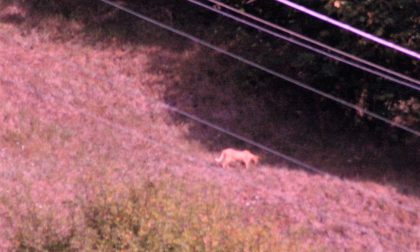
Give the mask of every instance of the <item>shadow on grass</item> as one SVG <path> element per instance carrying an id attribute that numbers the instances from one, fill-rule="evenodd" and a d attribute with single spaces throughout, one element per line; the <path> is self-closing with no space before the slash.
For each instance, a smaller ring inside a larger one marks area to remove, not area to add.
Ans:
<path id="1" fill-rule="evenodd" d="M 168 79 L 163 84 L 165 102 L 279 151 L 338 176 L 352 179 L 369 180 L 394 186 L 404 194 L 420 196 L 418 185 L 420 180 L 419 140 L 414 138 L 406 137 L 404 141 L 395 141 L 388 137 L 403 133 L 378 122 L 360 118 L 358 124 L 354 123 L 355 114 L 290 84 L 262 73 L 226 57 L 203 48 L 158 28 L 144 23 L 133 17 L 112 9 L 97 1 L 87 3 L 64 1 L 59 4 L 55 1 L 40 0 L 31 2 L 21 1 L 22 12 L 12 10 L 6 15 L 0 17 L 1 22 L 19 24 L 23 30 L 40 29 L 53 34 L 55 39 L 62 40 L 77 39 L 88 45 L 107 46 L 110 41 L 116 40 L 123 45 L 160 47 L 162 52 L 170 52 L 150 55 L 148 71 L 164 75 Z M 141 11 L 172 26 L 177 27 L 217 44 L 231 47 L 230 43 L 242 46 L 233 48 L 242 54 L 252 58 L 252 52 L 258 49 L 249 50 L 250 46 L 258 42 L 251 38 L 244 42 L 235 36 L 236 26 L 199 11 L 182 1 L 171 1 L 163 1 L 148 3 L 141 1 Z M 281 166 L 285 165 L 284 161 L 262 152 L 246 144 L 201 125 L 195 124 L 188 119 L 174 114 L 173 123 L 192 123 L 187 137 L 199 141 L 211 151 L 218 151 L 228 146 L 252 149 L 262 155 L 264 162 Z M 293 71 L 286 60 L 279 60 L 272 65 L 291 76 L 298 76 L 299 72 Z M 280 45 L 278 59 L 289 59 L 298 52 L 286 45 Z M 66 22 L 48 22 L 57 18 L 63 21 L 78 21 L 82 27 L 77 29 L 66 26 Z M 9 1 L 1 1 L 2 8 L 11 8 L 19 2 Z M 212 33 L 222 26 L 226 28 L 216 34 Z M 194 19 L 184 17 L 199 17 Z"/>

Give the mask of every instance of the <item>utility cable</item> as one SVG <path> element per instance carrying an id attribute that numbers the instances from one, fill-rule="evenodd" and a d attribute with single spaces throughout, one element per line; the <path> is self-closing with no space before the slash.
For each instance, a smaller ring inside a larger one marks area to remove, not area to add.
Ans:
<path id="1" fill-rule="evenodd" d="M 197 5 L 217 13 L 253 28 L 257 30 L 297 45 L 312 51 L 336 60 L 385 79 L 413 89 L 420 92 L 420 81 L 400 73 L 376 64 L 332 47 L 310 38 L 255 16 L 232 7 L 221 2 L 213 0 L 205 0 L 211 3 L 218 7 L 221 7 L 237 14 L 253 20 L 277 30 L 284 32 L 295 38 L 292 38 L 268 29 L 254 23 L 225 12 L 218 8 L 214 8 L 197 0 L 186 0 L 193 4 Z M 324 49 L 324 50 L 311 46 L 310 43 Z M 309 44 L 303 42 L 295 39 L 296 38 L 308 42 Z M 329 52 L 330 51 L 340 55 L 341 56 L 335 55 Z"/>
<path id="2" fill-rule="evenodd" d="M 235 133 L 218 125 L 212 123 L 199 117 L 185 111 L 183 111 L 175 107 L 156 100 L 145 95 L 141 93 L 138 94 L 143 97 L 149 101 L 149 102 L 162 107 L 186 117 L 201 124 L 203 124 L 218 131 L 229 135 L 268 152 L 276 156 L 284 159 L 307 170 L 317 173 L 322 174 L 328 177 L 334 177 L 341 178 L 330 174 L 310 165 L 308 165 L 301 161 L 292 157 L 286 155 L 255 141 Z M 413 213 L 418 213 L 415 209 L 400 204 L 391 199 L 385 198 L 381 198 L 386 202 L 397 207 Z M 92 78 L 109 83 L 111 87 L 114 86 L 113 82 L 104 77 L 94 75 Z M 72 65 L 80 71 L 88 75 L 92 75 L 76 64 L 72 64 L 66 61 L 59 60 L 64 63 Z M 358 189 L 375 198 L 376 194 L 362 187 L 358 187 Z M 3 36 L 5 40 L 11 41 L 11 39 L 7 37 Z M 15 41 L 10 43 L 16 43 Z M 10 63 L 13 65 L 15 63 Z M 49 57 L 53 58 L 52 56 Z"/>
<path id="3" fill-rule="evenodd" d="M 349 31 L 358 35 L 368 40 L 370 40 L 389 48 L 393 49 L 402 53 L 410 56 L 420 61 L 420 54 L 416 52 L 393 43 L 363 31 L 341 22 L 319 13 L 297 4 L 287 0 L 274 0 L 289 7 L 326 22 L 345 30 Z"/>
<path id="4" fill-rule="evenodd" d="M 189 155 L 185 154 L 185 152 L 176 148 L 170 147 L 151 137 L 144 134 L 140 134 L 137 130 L 131 128 L 117 123 L 97 115 L 85 109 L 78 108 L 62 100 L 56 102 L 60 106 L 61 106 L 83 115 L 97 122 L 127 134 L 133 137 L 138 138 L 160 147 L 170 152 L 185 158 L 190 162 L 198 164 L 203 164 L 213 166 L 214 165 L 203 159 L 198 159 Z M 361 230 L 366 233 L 370 233 L 372 235 L 379 241 L 379 240 L 385 243 L 392 244 L 392 246 L 404 251 L 408 251 L 408 249 L 398 244 L 383 237 L 383 235 L 376 231 L 362 224 L 353 221 L 341 220 L 337 220 L 339 224 L 341 222 L 343 225 L 354 229 Z M 258 187 L 247 178 L 242 176 L 243 181 L 250 186 L 266 193 L 270 193 L 267 189 Z M 281 195 L 275 195 L 287 204 L 296 208 L 296 204 Z M 233 177 L 231 173 L 228 174 L 226 170 L 216 169 L 216 172 L 225 176 Z M 15 81 L 7 80 L 0 76 L 0 81 L 17 86 L 18 86 Z M 307 209 L 299 205 L 300 210 L 307 212 Z M 55 101 L 59 100 L 53 95 L 54 102 Z M 42 100 L 46 103 L 46 99 Z"/>
<path id="5" fill-rule="evenodd" d="M 252 61 L 244 58 L 219 47 L 213 45 L 203 40 L 189 34 L 185 32 L 179 30 L 134 11 L 121 5 L 108 0 L 98 0 L 107 4 L 155 25 L 184 37 L 204 46 L 235 59 L 249 65 L 261 70 L 272 75 L 280 78 L 312 92 L 334 101 L 342 105 L 370 116 L 388 124 L 409 132 L 418 137 L 420 136 L 420 131 L 411 128 L 390 120 L 382 116 L 359 106 L 353 104 L 342 99 L 310 86 L 304 83 L 268 68 Z"/>

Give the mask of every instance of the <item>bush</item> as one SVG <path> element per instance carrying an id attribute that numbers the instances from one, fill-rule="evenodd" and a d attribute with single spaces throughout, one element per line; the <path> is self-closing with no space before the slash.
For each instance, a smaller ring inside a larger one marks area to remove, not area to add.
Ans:
<path id="1" fill-rule="evenodd" d="M 103 186 L 94 188 L 95 193 L 90 196 L 80 200 L 77 204 L 80 210 L 80 214 L 72 223 L 65 234 L 54 229 L 55 225 L 51 221 L 51 217 L 32 210 L 30 214 L 24 216 L 20 221 L 26 224 L 19 227 L 13 238 L 13 243 L 18 251 L 299 251 L 303 250 L 299 243 L 299 237 L 293 234 L 286 240 L 282 241 L 274 223 L 269 216 L 264 217 L 258 222 L 253 223 L 247 220 L 245 212 L 235 206 L 226 204 L 216 198 L 216 188 L 187 188 L 182 182 L 170 182 L 165 180 L 160 182 L 146 182 L 139 186 L 122 187 L 118 186 Z M 208 193 L 190 193 L 197 189 Z M 82 220 L 83 225 L 79 227 L 77 219 Z"/>

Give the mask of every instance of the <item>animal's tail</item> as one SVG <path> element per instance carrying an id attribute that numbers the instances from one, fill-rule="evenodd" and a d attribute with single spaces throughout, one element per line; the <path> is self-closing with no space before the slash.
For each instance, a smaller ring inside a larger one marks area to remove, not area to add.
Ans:
<path id="1" fill-rule="evenodd" d="M 223 159 L 225 154 L 223 151 L 220 156 L 221 157 L 219 157 L 214 160 L 218 163 L 220 163 Z"/>

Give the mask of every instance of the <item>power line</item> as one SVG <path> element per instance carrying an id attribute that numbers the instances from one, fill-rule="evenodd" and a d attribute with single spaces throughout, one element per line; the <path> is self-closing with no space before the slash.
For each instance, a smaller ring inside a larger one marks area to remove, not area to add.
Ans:
<path id="1" fill-rule="evenodd" d="M 416 90 L 420 92 L 420 81 L 405 75 L 384 67 L 350 54 L 327 45 L 277 25 L 255 16 L 232 7 L 221 2 L 213 0 L 206 0 L 207 2 L 211 2 L 217 6 L 222 7 L 237 14 L 248 18 L 275 29 L 286 33 L 292 36 L 327 50 L 324 51 L 290 37 L 288 37 L 238 17 L 225 12 L 219 9 L 213 8 L 196 0 L 188 0 L 189 2 L 225 16 L 243 24 L 247 25 L 255 29 L 273 36 L 287 41 L 336 60 L 368 72 L 375 75 L 402 85 Z M 327 51 L 331 51 L 342 56 L 340 57 Z M 374 68 L 372 69 L 366 66 Z M 350 58 L 350 60 L 345 58 Z M 355 63 L 357 62 L 362 64 Z"/>
<path id="2" fill-rule="evenodd" d="M 319 169 L 309 165 L 305 166 L 304 163 L 296 159 L 287 156 L 277 151 L 273 150 L 267 150 L 271 148 L 265 146 L 250 139 L 247 139 L 234 133 L 227 130 L 221 127 L 199 118 L 195 116 L 184 111 L 182 111 L 174 107 L 171 107 L 171 110 L 189 118 L 200 123 L 206 122 L 204 124 L 210 127 L 212 125 L 214 129 L 218 130 L 221 129 L 227 132 L 223 132 L 233 137 L 240 137 L 244 139 L 240 139 L 257 147 L 267 151 L 272 154 L 285 159 L 301 167 L 314 172 L 324 174 L 328 176 L 332 176 L 325 172 L 324 172 Z M 410 207 L 397 203 L 391 199 L 385 198 L 381 198 L 385 201 L 395 206 L 396 207 L 401 208 L 407 211 L 411 212 L 416 213 L 416 210 Z M 364 189 L 363 187 L 359 187 L 359 190 L 367 193 L 372 196 L 377 196 L 369 190 Z M 155 104 L 159 104 L 163 107 L 170 107 L 170 106 L 158 101 L 154 101 Z M 113 85 L 113 83 L 106 79 L 104 80 Z M 150 100 L 150 97 L 144 97 Z M 6 38 L 9 39 L 11 38 Z M 99 77 L 94 77 L 97 78 Z"/>
<path id="3" fill-rule="evenodd" d="M 280 73 L 247 59 L 241 56 L 237 55 L 219 47 L 213 45 L 203 40 L 155 20 L 148 17 L 130 9 L 108 0 L 98 0 L 107 4 L 155 25 L 179 35 L 218 52 L 261 70 L 272 75 L 292 83 L 300 87 L 310 91 L 326 98 L 334 101 L 342 105 L 370 116 L 376 119 L 406 131 L 416 136 L 420 136 L 420 131 L 411 128 L 390 120 L 380 115 L 346 101 L 342 99 L 310 86 L 304 83 L 299 81 Z"/>
<path id="4" fill-rule="evenodd" d="M 241 61 L 248 64 L 251 63 L 253 65 L 260 66 L 257 68 L 264 70 L 266 68 L 248 60 L 219 48 L 193 36 L 157 21 L 147 17 L 141 14 L 119 5 L 107 0 L 99 0 L 124 11 L 167 30 L 171 31 L 179 35 L 190 39 L 205 46 L 218 51 Z M 253 140 L 247 139 L 246 142 L 259 148 L 264 147 L 263 149 L 267 151 L 268 147 L 255 142 Z M 364 109 L 362 110 L 367 114 L 373 114 L 376 119 L 382 118 L 389 123 L 395 124 L 387 119 L 380 116 Z M 181 115 L 188 117 L 193 120 L 198 118 L 184 111 Z M 401 206 L 404 209 L 413 212 L 417 212 L 413 209 L 405 206 Z M 235 137 L 236 134 L 226 130 L 225 133 Z M 419 132 L 412 129 L 409 129 L 417 136 L 419 136 Z M 391 200 L 385 200 L 391 202 L 396 206 L 400 206 L 400 205 Z M 316 168 L 309 165 L 311 167 L 310 171 L 320 170 Z M 179 109 L 172 107 L 173 112 L 180 111 Z M 213 125 L 216 130 L 219 128 L 224 129 L 219 126 Z M 270 153 L 277 155 L 275 150 L 271 150 Z M 207 121 L 206 125 L 210 127 L 211 123 Z M 293 158 L 290 157 L 289 161 L 293 163 Z M 165 107 L 171 107 L 166 104 L 161 105 Z M 294 164 L 300 165 L 301 161 L 297 160 L 299 162 Z M 350 103 L 355 109 L 358 107 Z M 273 70 L 268 70 L 270 71 L 275 73 Z M 301 167 L 308 169 L 304 166 Z M 201 120 L 195 120 L 199 122 Z M 326 174 L 330 176 L 327 172 Z M 349 103 L 344 101 L 342 102 Z M 294 79 L 288 78 L 292 80 Z M 203 120 L 201 123 L 205 121 Z"/>
<path id="5" fill-rule="evenodd" d="M 108 126 L 108 127 L 113 128 L 125 133 L 153 144 L 162 148 L 169 152 L 179 155 L 185 158 L 190 162 L 198 164 L 204 164 L 207 166 L 214 166 L 214 164 L 209 163 L 207 160 L 201 159 L 188 155 L 183 151 L 178 148 L 169 147 L 161 142 L 149 136 L 145 136 L 145 134 L 140 134 L 138 131 L 131 128 L 109 120 L 90 112 L 85 109 L 76 108 L 76 107 L 68 103 L 63 100 L 59 100 L 58 104 L 72 111 L 76 111 L 81 114 L 95 121 Z M 405 251 L 409 250 L 405 247 L 403 247 L 398 244 L 394 242 L 384 238 L 382 234 L 362 224 L 355 222 L 340 219 L 339 222 L 346 226 L 357 229 L 362 229 L 366 233 L 370 233 L 374 235 L 379 240 L 385 243 L 393 244 L 391 245 Z M 271 193 L 267 189 L 255 186 L 248 178 L 241 176 L 242 180 L 247 184 L 252 187 L 264 192 Z M 224 176 L 229 175 L 229 177 L 234 177 L 224 169 L 216 169 L 216 172 Z M 276 196 L 282 199 L 286 203 L 294 207 L 297 205 L 285 198 L 281 195 L 276 194 Z M 10 83 L 16 86 L 16 82 L 4 79 L 0 77 L 1 81 Z M 299 206 L 300 210 L 307 212 L 306 208 L 303 208 L 300 204 Z M 44 103 L 46 101 L 43 99 Z M 58 99 L 53 99 L 56 101 Z"/>
<path id="6" fill-rule="evenodd" d="M 332 177 L 340 179 L 348 184 L 348 181 L 341 178 L 322 171 L 318 168 L 309 165 L 309 168 L 300 164 L 305 164 L 304 163 L 296 159 L 285 155 L 275 150 L 269 151 L 270 148 L 263 145 L 252 140 L 239 135 L 228 130 L 196 116 L 181 110 L 177 108 L 156 100 L 145 95 L 141 93 L 136 93 L 145 98 L 150 104 L 154 104 L 161 107 L 187 117 L 194 121 L 205 125 L 218 131 L 248 143 L 251 144 L 274 155 L 283 158 L 287 160 L 290 158 L 289 162 L 293 163 L 303 168 L 313 172 L 322 174 L 328 177 Z M 106 78 L 95 75 L 92 75 L 76 64 L 65 61 L 61 59 L 56 59 L 56 60 L 66 64 L 71 65 L 80 71 L 88 75 L 97 80 L 103 81 L 107 83 L 111 86 L 114 86 L 113 82 Z M 384 201 L 387 202 L 395 207 L 400 208 L 412 213 L 417 213 L 417 211 L 413 208 L 402 205 L 389 198 L 380 198 Z M 364 193 L 376 198 L 376 194 L 360 186 L 354 185 L 349 185 Z M 16 62 L 11 62 L 11 66 L 17 64 Z M 3 37 L 4 39 L 11 40 L 7 37 Z M 298 162 L 296 163 L 292 162 L 295 160 Z M 42 78 L 38 72 L 37 76 L 38 75 Z M 57 58 L 55 57 L 49 56 L 52 58 Z M 133 95 L 130 92 L 129 95 Z"/>
<path id="7" fill-rule="evenodd" d="M 206 165 L 215 166 L 204 159 L 201 160 L 191 156 L 185 154 L 185 152 L 175 150 L 171 147 L 165 146 L 167 145 L 162 145 L 159 141 L 155 140 L 149 136 L 145 136 L 144 134 L 138 134 L 138 132 L 124 125 L 118 124 L 99 116 L 97 116 L 84 109 L 78 109 L 71 105 L 66 103 L 64 105 L 88 116 L 100 122 L 109 126 L 130 134 L 137 133 L 134 135 L 139 136 L 144 140 L 151 142 L 156 145 L 160 145 L 171 152 L 181 154 L 187 157 L 190 162 L 202 163 Z M 395 203 L 392 199 L 381 197 L 380 199 L 394 206 L 395 207 L 400 208 L 413 213 L 418 213 L 415 209 L 401 205 Z M 341 220 L 343 224 L 352 227 L 360 228 L 364 229 L 364 232 L 367 232 L 366 227 L 361 224 Z M 376 199 L 377 195 L 368 190 L 362 187 L 358 187 L 350 184 L 349 186 L 367 194 Z M 76 68 L 80 71 L 85 73 L 90 76 L 90 72 L 85 71 L 85 70 L 76 64 L 58 59 L 61 62 L 66 64 L 71 65 Z M 378 238 L 383 242 L 390 243 L 397 247 L 406 251 L 409 251 L 404 247 L 400 246 L 383 238 L 380 232 Z M 144 97 L 148 100 L 149 103 L 166 105 L 165 104 L 156 100 L 150 98 L 140 93 Z M 113 83 L 106 78 L 102 77 L 98 77 L 97 75 L 93 75 L 92 77 L 99 80 L 102 80 L 108 83 L 112 84 Z M 338 177 L 327 174 L 325 175 L 328 177 L 336 178 L 348 184 L 349 182 Z M 295 205 L 280 195 L 275 196 L 280 197 L 288 204 Z M 253 186 L 247 177 L 242 179 L 246 179 L 246 183 Z M 35 73 L 42 78 L 43 78 L 39 73 Z M 375 231 L 373 231 L 374 235 L 377 235 Z M 55 58 L 57 57 L 49 56 L 51 58 Z M 26 64 L 22 66 L 27 68 Z M 9 40 L 11 38 L 6 38 Z"/>
<path id="8" fill-rule="evenodd" d="M 346 30 L 356 34 L 364 38 L 375 42 L 384 46 L 398 51 L 402 53 L 410 56 L 416 58 L 414 59 L 420 60 L 420 54 L 416 52 L 393 43 L 363 31 L 341 22 L 328 17 L 324 15 L 311 10 L 305 7 L 292 2 L 287 0 L 274 0 L 276 1 L 311 16 L 329 23 L 338 27 Z"/>

